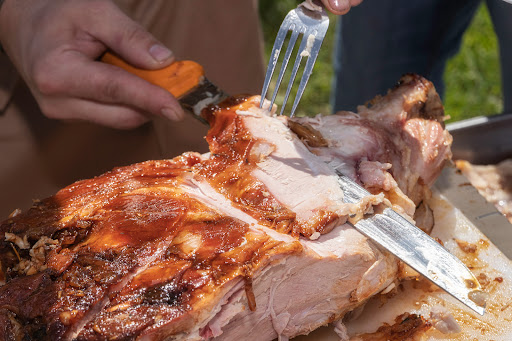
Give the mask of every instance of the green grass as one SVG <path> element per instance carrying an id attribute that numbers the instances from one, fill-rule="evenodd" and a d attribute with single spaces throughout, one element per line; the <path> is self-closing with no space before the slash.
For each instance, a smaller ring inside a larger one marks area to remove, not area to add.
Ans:
<path id="1" fill-rule="evenodd" d="M 484 4 L 479 9 L 473 21 L 463 37 L 463 45 L 458 55 L 448 62 L 444 77 L 446 84 L 446 95 L 444 101 L 446 113 L 452 117 L 451 122 L 475 116 L 496 114 L 502 112 L 501 79 L 498 54 L 498 45 L 497 40 L 488 11 Z"/>
<path id="2" fill-rule="evenodd" d="M 482 4 L 464 37 L 460 52 L 448 62 L 445 74 L 446 92 L 444 101 L 446 113 L 452 118 L 450 122 L 481 115 L 489 115 L 498 113 L 502 111 L 501 88 L 497 42 L 487 8 Z M 334 45 L 334 37 L 335 17 L 331 15 L 331 24 L 313 72 L 299 107 L 298 115 L 322 113 L 326 114 L 332 112 L 329 104 L 333 73 L 332 60 Z M 278 29 L 282 20 L 288 11 L 296 6 L 299 1 L 291 0 L 260 0 L 260 10 L 264 33 L 267 61 Z M 283 95 L 277 97 L 277 104 L 281 103 Z M 270 95 L 274 88 L 269 91 Z"/>

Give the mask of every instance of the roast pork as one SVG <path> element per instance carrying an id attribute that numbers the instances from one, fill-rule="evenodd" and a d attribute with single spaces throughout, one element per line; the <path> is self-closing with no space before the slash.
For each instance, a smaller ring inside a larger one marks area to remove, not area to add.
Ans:
<path id="1" fill-rule="evenodd" d="M 158 340 L 265 340 L 292 338 L 337 320 L 401 278 L 401 267 L 399 261 L 345 223 L 349 219 L 361 219 L 377 205 L 391 205 L 413 220 L 429 189 L 450 154 L 451 137 L 443 128 L 443 108 L 432 84 L 419 76 L 407 75 L 387 94 L 358 109 L 358 113 L 341 112 L 335 115 L 292 119 L 274 116 L 272 108 L 260 109 L 258 96 L 233 98 L 202 112 L 211 125 L 207 138 L 210 148 L 209 154 L 186 153 L 171 160 L 149 161 L 116 169 L 92 179 L 79 181 L 38 202 L 28 211 L 15 213 L 1 224 L 0 262 L 0 339 L 95 340 L 117 339 Z M 368 189 L 374 195 L 357 204 L 344 203 L 343 192 L 338 185 L 333 168 L 339 169 Z M 429 210 L 423 206 L 420 220 L 429 222 Z"/>

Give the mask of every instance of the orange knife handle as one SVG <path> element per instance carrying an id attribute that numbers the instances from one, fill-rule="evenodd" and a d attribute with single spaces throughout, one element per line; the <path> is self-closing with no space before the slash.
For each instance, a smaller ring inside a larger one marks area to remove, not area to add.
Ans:
<path id="1" fill-rule="evenodd" d="M 161 69 L 155 70 L 148 70 L 136 68 L 132 66 L 117 56 L 107 51 L 102 57 L 101 60 L 106 63 L 120 67 L 125 70 L 169 91 L 177 98 L 179 98 L 188 93 L 200 85 L 204 77 L 204 68 L 199 64 L 192 61 L 176 61 L 169 65 Z"/>

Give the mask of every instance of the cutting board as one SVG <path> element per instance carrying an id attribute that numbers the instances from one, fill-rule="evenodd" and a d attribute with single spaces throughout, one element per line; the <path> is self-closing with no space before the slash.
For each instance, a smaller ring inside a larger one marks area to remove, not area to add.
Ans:
<path id="1" fill-rule="evenodd" d="M 433 188 L 434 194 L 430 204 L 433 209 L 436 223 L 431 235 L 442 241 L 446 248 L 462 260 L 478 276 L 484 276 L 488 280 L 483 289 L 490 295 L 486 313 L 482 318 L 464 307 L 447 294 L 439 290 L 426 292 L 416 287 L 414 281 L 407 281 L 395 297 L 383 301 L 378 295 L 368 301 L 360 314 L 354 319 L 345 322 L 350 336 L 360 333 L 369 333 L 374 332 L 385 323 L 393 324 L 395 318 L 405 312 L 420 314 L 428 319 L 433 307 L 442 307 L 452 315 L 462 329 L 460 333 L 446 335 L 433 328 L 429 329 L 422 340 L 476 340 L 499 341 L 512 340 L 512 265 L 511 258 L 512 242 L 512 226 L 505 217 L 498 212 L 493 205 L 488 203 L 468 181 L 453 165 L 447 165 Z M 314 331 L 306 336 L 302 336 L 292 339 L 299 341 L 329 341 L 340 340 L 332 325 Z M 460 242 L 477 245 L 475 253 L 464 251 L 460 246 Z"/>
<path id="2" fill-rule="evenodd" d="M 439 190 L 452 205 L 460 210 L 466 218 L 488 238 L 504 254 L 510 259 L 512 259 L 512 224 L 496 209 L 494 205 L 486 201 L 470 183 L 467 178 L 460 173 L 453 164 L 445 167 L 434 187 Z"/>

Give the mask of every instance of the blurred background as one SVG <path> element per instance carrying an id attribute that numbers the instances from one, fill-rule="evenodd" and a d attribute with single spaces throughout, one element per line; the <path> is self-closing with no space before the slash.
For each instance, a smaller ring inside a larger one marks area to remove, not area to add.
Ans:
<path id="1" fill-rule="evenodd" d="M 482 4 L 465 34 L 460 52 L 453 58 L 449 62 L 445 73 L 446 93 L 443 101 L 446 114 L 451 117 L 448 123 L 477 116 L 498 114 L 502 112 L 501 93 L 501 84 L 498 55 L 497 41 L 486 5 Z M 305 92 L 298 109 L 298 115 L 314 115 L 318 113 L 331 114 L 330 99 L 333 72 L 332 61 L 334 50 L 334 28 L 336 24 L 336 17 L 331 15 L 331 23 L 319 56 Z M 283 19 L 290 10 L 296 7 L 297 0 L 260 0 L 260 11 L 263 27 L 267 62 L 276 34 Z M 286 83 L 282 82 L 281 89 L 286 88 Z M 267 98 L 273 93 L 272 85 Z M 280 105 L 280 96 L 276 101 Z"/>

